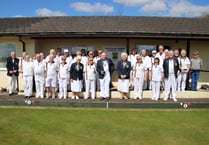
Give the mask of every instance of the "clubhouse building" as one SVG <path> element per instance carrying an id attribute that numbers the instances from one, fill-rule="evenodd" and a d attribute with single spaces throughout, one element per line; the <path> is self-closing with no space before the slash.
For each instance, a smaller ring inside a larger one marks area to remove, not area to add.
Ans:
<path id="1" fill-rule="evenodd" d="M 11 51 L 16 51 L 19 58 L 23 51 L 27 51 L 31 56 L 36 53 L 44 52 L 46 56 L 51 48 L 60 48 L 62 49 L 67 48 L 73 56 L 78 49 L 85 49 L 87 51 L 100 49 L 108 53 L 108 57 L 112 58 L 115 64 L 120 58 L 120 52 L 124 51 L 129 53 L 133 47 L 139 50 L 146 49 L 151 51 L 156 49 L 159 44 L 164 45 L 165 49 L 186 49 L 189 57 L 192 57 L 192 52 L 197 49 L 200 53 L 200 57 L 203 59 L 204 67 L 201 72 L 200 79 L 201 82 L 209 82 L 208 71 L 209 73 L 209 17 L 193 18 L 160 17 L 121 16 L 61 16 L 57 17 L 38 17 L 0 18 L 0 72 L 1 80 L 0 87 L 6 86 L 7 82 L 5 63 L 6 65 L 6 59 L 9 55 Z M 112 79 L 116 82 L 117 79 L 116 71 Z"/>

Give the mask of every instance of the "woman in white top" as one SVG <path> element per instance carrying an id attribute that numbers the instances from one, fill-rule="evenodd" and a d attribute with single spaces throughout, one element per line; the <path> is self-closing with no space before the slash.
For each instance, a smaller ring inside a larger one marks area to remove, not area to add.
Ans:
<path id="1" fill-rule="evenodd" d="M 185 91 L 186 83 L 187 75 L 190 69 L 190 61 L 188 57 L 186 55 L 186 51 L 184 50 L 181 51 L 181 57 L 180 55 L 179 60 L 180 72 L 179 72 L 177 81 L 178 81 L 177 85 L 178 87 L 177 86 L 178 91 Z"/>
<path id="2" fill-rule="evenodd" d="M 133 77 L 132 77 L 134 80 L 134 98 L 137 99 L 142 99 L 142 92 L 143 88 L 144 80 L 146 80 L 146 76 L 147 72 L 146 67 L 143 63 L 142 60 L 142 56 L 138 55 L 136 59 L 137 59 L 137 61 L 133 67 L 133 75 L 132 73 Z"/>
<path id="3" fill-rule="evenodd" d="M 152 100 L 156 100 L 157 101 L 160 97 L 160 85 L 163 79 L 163 69 L 161 65 L 160 64 L 160 59 L 157 57 L 155 57 L 154 60 L 154 64 L 152 66 L 152 70 L 150 71 L 149 78 L 152 82 Z"/>
<path id="4" fill-rule="evenodd" d="M 24 92 L 25 97 L 29 97 L 30 98 L 32 96 L 33 82 L 34 66 L 32 61 L 30 61 L 30 56 L 27 54 L 25 57 L 25 59 L 22 63 L 22 74 L 23 78 Z"/>
<path id="5" fill-rule="evenodd" d="M 88 58 L 88 62 L 84 67 L 85 76 L 86 92 L 84 99 L 88 99 L 89 97 L 89 92 L 91 92 L 91 98 L 94 99 L 95 99 L 95 95 L 96 85 L 95 87 L 96 81 L 96 66 L 94 62 L 93 58 Z"/>
<path id="6" fill-rule="evenodd" d="M 65 100 L 67 97 L 67 86 L 69 78 L 69 66 L 67 62 L 66 61 L 66 57 L 64 56 L 61 57 L 61 62 L 59 66 L 59 71 L 58 75 L 59 83 L 59 99 L 62 99 L 64 97 Z"/>
<path id="7" fill-rule="evenodd" d="M 58 69 L 57 64 L 54 60 L 54 56 L 53 55 L 49 55 L 49 60 L 50 61 L 46 62 L 46 90 L 47 94 L 46 95 L 46 99 L 48 99 L 50 94 L 50 88 L 52 92 L 51 91 L 52 95 L 52 99 L 55 99 L 55 91 L 57 84 L 57 75 Z"/>

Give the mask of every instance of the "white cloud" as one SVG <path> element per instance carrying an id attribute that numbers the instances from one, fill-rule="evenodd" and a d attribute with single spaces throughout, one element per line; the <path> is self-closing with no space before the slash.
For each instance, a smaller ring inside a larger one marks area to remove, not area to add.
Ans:
<path id="1" fill-rule="evenodd" d="M 122 4 L 126 6 L 137 6 L 147 4 L 153 1 L 154 0 L 113 0 L 113 2 Z"/>
<path id="2" fill-rule="evenodd" d="M 113 0 L 114 2 L 122 4 L 126 6 L 133 7 L 138 7 L 140 11 L 146 12 L 150 13 L 148 12 L 158 12 L 165 11 L 167 8 L 166 0 Z"/>
<path id="3" fill-rule="evenodd" d="M 158 13 L 169 16 L 184 17 L 195 17 L 200 16 L 204 14 L 209 14 L 209 5 L 197 5 L 193 4 L 187 0 L 113 0 L 113 2 L 121 4 L 128 7 L 136 7 L 138 8 L 140 12 L 145 12 L 145 14 L 152 13 L 154 12 L 160 14 Z"/>
<path id="4" fill-rule="evenodd" d="M 209 5 L 201 6 L 195 5 L 186 0 L 177 0 L 169 4 L 170 9 L 169 14 L 171 16 L 178 16 L 191 17 L 195 17 L 200 16 L 204 14 L 209 14 Z"/>
<path id="5" fill-rule="evenodd" d="M 39 16 L 65 16 L 68 15 L 60 11 L 53 11 L 49 9 L 45 8 L 40 8 L 36 10 L 36 14 Z"/>
<path id="6" fill-rule="evenodd" d="M 14 15 L 16 16 L 12 16 L 15 17 L 26 17 L 23 15 Z"/>
<path id="7" fill-rule="evenodd" d="M 157 12 L 166 11 L 167 7 L 167 6 L 164 0 L 159 0 L 161 1 L 157 0 L 153 0 L 152 2 L 146 4 L 141 7 L 141 10 L 145 12 Z"/>
<path id="8" fill-rule="evenodd" d="M 87 12 L 92 13 L 101 12 L 106 14 L 110 13 L 114 11 L 114 7 L 112 6 L 107 5 L 99 2 L 93 4 L 86 2 L 74 2 L 76 3 L 72 3 L 70 6 L 77 11 Z"/>

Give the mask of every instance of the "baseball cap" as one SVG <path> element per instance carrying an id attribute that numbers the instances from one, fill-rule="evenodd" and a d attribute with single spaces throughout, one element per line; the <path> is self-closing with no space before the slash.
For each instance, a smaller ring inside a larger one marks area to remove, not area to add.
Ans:
<path id="1" fill-rule="evenodd" d="M 157 53 L 156 50 L 153 50 L 152 53 Z"/>
<path id="2" fill-rule="evenodd" d="M 64 49 L 64 53 L 67 52 L 69 52 L 68 49 Z"/>

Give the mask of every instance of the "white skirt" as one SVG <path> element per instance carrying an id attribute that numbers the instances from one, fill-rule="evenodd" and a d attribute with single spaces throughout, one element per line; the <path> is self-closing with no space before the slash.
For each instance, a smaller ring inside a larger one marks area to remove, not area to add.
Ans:
<path id="1" fill-rule="evenodd" d="M 81 92 L 82 88 L 82 81 L 80 80 L 73 80 L 73 82 L 71 82 L 71 91 L 74 92 Z"/>
<path id="2" fill-rule="evenodd" d="M 118 79 L 118 91 L 127 93 L 128 91 L 129 93 L 129 79 Z"/>

